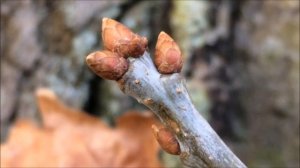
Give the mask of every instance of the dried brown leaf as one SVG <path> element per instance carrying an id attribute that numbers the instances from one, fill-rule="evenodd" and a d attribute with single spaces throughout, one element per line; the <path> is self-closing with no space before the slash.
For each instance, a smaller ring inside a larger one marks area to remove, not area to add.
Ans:
<path id="1" fill-rule="evenodd" d="M 9 137 L 6 143 L 1 145 L 1 167 L 143 167 L 147 166 L 152 167 L 160 167 L 161 165 L 158 159 L 159 146 L 155 139 L 151 134 L 151 125 L 158 123 L 153 115 L 149 112 L 144 113 L 132 112 L 126 113 L 117 120 L 117 127 L 113 129 L 107 126 L 99 120 L 84 113 L 66 106 L 60 102 L 52 91 L 45 89 L 38 89 L 37 94 L 38 103 L 43 119 L 43 127 L 39 127 L 30 121 L 18 121 L 12 129 Z"/>

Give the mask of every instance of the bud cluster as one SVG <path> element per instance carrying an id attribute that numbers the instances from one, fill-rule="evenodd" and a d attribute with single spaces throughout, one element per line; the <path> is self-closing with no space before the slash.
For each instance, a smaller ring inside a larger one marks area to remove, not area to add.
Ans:
<path id="1" fill-rule="evenodd" d="M 131 31 L 126 27 L 120 23 L 114 20 L 107 18 L 103 18 L 102 23 L 102 37 L 105 49 L 105 50 L 92 53 L 87 56 L 86 61 L 89 67 L 99 76 L 105 79 L 112 80 L 119 80 L 128 69 L 128 61 L 125 59 L 130 56 L 137 57 L 143 54 L 146 49 L 148 43 L 147 39 L 136 34 Z"/>
<path id="2" fill-rule="evenodd" d="M 86 59 L 86 61 L 90 68 L 99 76 L 106 79 L 113 80 L 119 80 L 128 69 L 128 63 L 126 58 L 130 57 L 134 57 L 136 58 L 144 54 L 148 44 L 148 40 L 146 38 L 134 33 L 124 25 L 114 20 L 107 18 L 103 18 L 102 23 L 102 37 L 105 50 L 96 52 L 89 55 Z M 173 73 L 180 72 L 182 67 L 183 62 L 181 52 L 178 46 L 174 40 L 168 35 L 164 32 L 161 32 L 158 37 L 158 38 L 155 50 L 155 57 L 154 62 L 159 72 L 163 74 L 169 74 Z"/>

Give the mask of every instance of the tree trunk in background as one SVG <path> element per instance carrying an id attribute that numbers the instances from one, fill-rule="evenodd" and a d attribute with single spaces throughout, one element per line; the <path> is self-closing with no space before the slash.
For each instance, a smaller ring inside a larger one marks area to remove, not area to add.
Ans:
<path id="1" fill-rule="evenodd" d="M 249 1 L 242 6 L 241 11 L 241 18 L 236 27 L 235 37 L 235 46 L 238 52 L 238 56 L 245 58 L 239 69 L 241 79 L 243 87 L 241 94 L 242 104 L 246 112 L 248 123 L 248 133 L 247 138 L 248 144 L 247 148 L 250 165 L 269 165 L 287 167 L 299 167 L 299 44 L 299 1 L 267 1 L 263 2 L 255 1 Z"/>
<path id="2" fill-rule="evenodd" d="M 109 119 L 129 109 L 145 109 L 140 105 L 120 92 L 116 85 L 108 81 L 104 81 L 90 73 L 85 64 L 85 56 L 92 51 L 103 49 L 99 35 L 101 17 L 109 17 L 117 19 L 139 34 L 148 37 L 150 53 L 155 46 L 158 33 L 163 30 L 171 34 L 181 47 L 185 56 L 184 72 L 187 79 L 187 84 L 196 108 L 200 111 L 207 111 L 204 115 L 215 129 L 246 165 L 255 167 L 266 166 L 299 167 L 299 14 L 299 1 L 295 0 L 283 1 L 187 1 L 124 1 L 120 0 L 106 1 L 37 1 L 31 0 L 13 1 L 1 1 L 1 141 L 5 139 L 8 128 L 16 119 L 24 117 L 37 119 L 36 105 L 34 97 L 34 90 L 38 87 L 42 86 L 51 88 L 64 102 L 73 107 L 83 108 L 90 113 Z M 165 159 L 168 166 L 176 166 L 176 162 Z M 208 96 L 204 92 L 208 89 Z M 162 157 L 168 158 L 169 154 Z"/>
<path id="3" fill-rule="evenodd" d="M 92 50 L 100 46 L 96 46 L 99 40 L 98 32 L 99 28 L 99 18 L 105 15 L 112 17 L 116 17 L 119 13 L 118 6 L 121 1 L 90 1 L 86 2 L 82 1 L 33 1 L 26 0 L 22 1 L 1 1 L 1 136 L 2 141 L 7 129 L 11 122 L 20 117 L 33 118 L 37 118 L 36 101 L 33 94 L 35 89 L 42 86 L 51 88 L 55 92 L 68 104 L 73 107 L 82 108 L 86 101 L 89 95 L 89 82 L 92 77 L 85 64 L 85 55 Z"/>

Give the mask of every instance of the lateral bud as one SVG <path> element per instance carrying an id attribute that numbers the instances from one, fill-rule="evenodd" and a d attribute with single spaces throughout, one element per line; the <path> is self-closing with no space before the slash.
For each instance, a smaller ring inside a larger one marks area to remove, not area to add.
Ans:
<path id="1" fill-rule="evenodd" d="M 128 69 L 128 63 L 126 59 L 117 55 L 118 54 L 109 51 L 103 50 L 105 51 L 100 51 L 94 52 L 90 54 L 86 57 L 86 61 L 91 70 L 99 76 L 105 79 L 112 80 L 119 80 Z"/>
<path id="2" fill-rule="evenodd" d="M 173 73 L 180 72 L 183 64 L 183 60 L 181 54 L 181 52 L 178 46 L 174 40 L 167 34 L 165 32 L 161 32 L 158 37 L 158 38 L 155 50 L 155 57 L 154 61 L 157 68 L 160 73 L 167 74 Z"/>
<path id="3" fill-rule="evenodd" d="M 152 130 L 155 137 L 158 142 L 164 151 L 165 151 L 170 154 L 174 155 L 178 155 L 181 153 L 179 144 L 173 133 L 167 128 L 165 127 L 159 128 L 158 129 L 156 125 L 152 125 Z"/>
<path id="4" fill-rule="evenodd" d="M 122 24 L 112 19 L 107 18 L 103 18 L 102 23 L 102 37 L 105 48 L 113 52 L 115 52 L 122 56 L 126 58 L 130 56 L 132 57 L 136 57 L 140 56 L 144 53 L 146 49 L 148 44 L 148 40 L 146 38 L 132 32 L 132 31 Z"/>

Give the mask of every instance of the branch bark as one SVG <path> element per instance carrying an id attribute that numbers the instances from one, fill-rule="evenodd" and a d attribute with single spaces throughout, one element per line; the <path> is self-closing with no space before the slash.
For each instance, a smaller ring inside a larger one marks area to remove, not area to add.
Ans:
<path id="1" fill-rule="evenodd" d="M 180 146 L 181 153 L 180 157 L 185 167 L 223 167 L 227 168 L 232 167 L 246 167 L 233 153 L 225 144 L 206 121 L 195 108 L 190 98 L 186 87 L 184 78 L 178 73 L 166 75 L 159 73 L 153 63 L 149 53 L 145 52 L 143 55 L 137 58 L 128 58 L 129 63 L 129 67 L 126 73 L 118 81 L 120 88 L 124 93 L 133 97 L 140 103 L 145 105 L 153 111 L 168 128 L 170 128 L 175 135 Z"/>
<path id="2" fill-rule="evenodd" d="M 174 154 L 180 153 L 180 157 L 184 165 L 187 167 L 246 167 L 231 151 L 218 136 L 206 121 L 195 108 L 190 98 L 183 78 L 179 73 L 183 64 L 181 51 L 175 41 L 168 35 L 164 32 L 161 32 L 158 37 L 155 52 L 154 65 L 149 54 L 145 51 L 147 47 L 148 41 L 145 37 L 142 37 L 130 31 L 127 27 L 116 21 L 108 18 L 103 18 L 102 23 L 102 36 L 104 45 L 107 50 L 92 53 L 87 56 L 86 61 L 90 68 L 98 75 L 103 78 L 118 81 L 120 88 L 124 93 L 133 97 L 139 102 L 144 104 L 152 110 L 168 128 L 161 132 L 154 126 L 155 135 L 161 146 L 168 152 Z"/>

